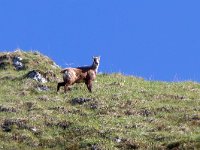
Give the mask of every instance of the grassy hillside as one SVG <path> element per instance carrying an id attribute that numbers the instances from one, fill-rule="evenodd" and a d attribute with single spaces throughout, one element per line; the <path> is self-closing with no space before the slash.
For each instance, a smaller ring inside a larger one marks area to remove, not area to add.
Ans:
<path id="1" fill-rule="evenodd" d="M 73 86 L 71 91 L 65 95 L 62 88 L 60 93 L 56 93 L 57 82 L 61 80 L 60 68 L 55 65 L 53 61 L 37 52 L 27 52 L 17 51 L 12 53 L 0 53 L 0 136 L 0 149 L 27 149 L 67 149 L 71 150 L 76 149 L 109 150 L 122 149 L 200 149 L 200 83 L 186 82 L 172 83 L 147 81 L 143 79 L 119 74 L 99 74 L 94 84 L 94 93 L 89 93 L 84 84 L 77 84 Z M 41 83 L 26 77 L 30 70 L 37 70 L 44 74 L 50 71 L 49 82 L 45 83 Z M 12 57 L 19 56 L 24 59 L 22 61 L 25 65 L 24 69 L 17 71 L 12 64 Z M 49 88 L 47 90 L 38 90 L 41 86 Z"/>

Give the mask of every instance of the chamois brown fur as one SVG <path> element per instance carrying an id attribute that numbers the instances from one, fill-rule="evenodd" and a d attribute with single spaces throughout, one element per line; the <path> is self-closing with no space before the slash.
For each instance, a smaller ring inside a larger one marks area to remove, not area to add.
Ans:
<path id="1" fill-rule="evenodd" d="M 75 83 L 79 83 L 84 82 L 86 85 L 89 91 L 92 92 L 92 81 L 94 81 L 95 80 L 98 68 L 99 67 L 100 57 L 93 57 L 93 62 L 91 66 L 87 66 L 74 68 L 66 68 L 60 71 L 63 75 L 63 82 L 59 82 L 57 86 L 57 93 L 62 85 L 63 87 L 64 85 L 64 92 L 68 91 L 69 90 L 69 86 L 74 84 Z"/>

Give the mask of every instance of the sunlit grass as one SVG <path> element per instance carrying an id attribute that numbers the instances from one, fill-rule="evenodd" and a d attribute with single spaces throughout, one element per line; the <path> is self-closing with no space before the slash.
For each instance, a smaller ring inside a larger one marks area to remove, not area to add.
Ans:
<path id="1" fill-rule="evenodd" d="M 147 81 L 141 78 L 129 76 L 125 76 L 121 74 L 101 74 L 97 76 L 96 82 L 94 82 L 94 92 L 90 94 L 84 84 L 77 84 L 72 86 L 72 90 L 65 94 L 62 88 L 59 93 L 56 92 L 57 80 L 45 84 L 50 89 L 47 91 L 41 91 L 37 90 L 37 85 L 42 84 L 24 76 L 32 69 L 43 71 L 52 70 L 61 81 L 61 76 L 58 68 L 52 68 L 52 61 L 38 53 L 27 52 L 29 53 L 20 52 L 19 56 L 24 57 L 27 67 L 25 70 L 17 71 L 12 68 L 12 64 L 5 70 L 0 69 L 0 102 L 0 122 L 1 126 L 0 135 L 0 149 L 96 149 L 170 149 L 174 148 L 185 149 L 200 148 L 200 91 L 200 84 L 191 82 L 184 82 L 174 83 L 151 81 Z M 81 104 L 72 104 L 73 98 L 86 98 L 91 100 Z"/>

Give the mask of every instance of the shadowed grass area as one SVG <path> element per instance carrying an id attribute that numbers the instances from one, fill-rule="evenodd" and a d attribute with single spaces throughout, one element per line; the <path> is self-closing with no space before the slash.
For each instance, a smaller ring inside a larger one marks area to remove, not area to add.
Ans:
<path id="1" fill-rule="evenodd" d="M 3 69 L 0 69 L 0 122 L 1 126 L 0 133 L 0 149 L 177 149 L 200 149 L 200 84 L 193 82 L 181 82 L 175 83 L 165 82 L 147 81 L 143 79 L 119 74 L 99 74 L 94 84 L 94 92 L 90 94 L 84 84 L 77 84 L 71 87 L 73 89 L 64 95 L 62 88 L 60 93 L 56 93 L 57 80 L 61 80 L 60 68 L 54 66 L 53 61 L 37 52 L 28 52 L 19 51 L 12 53 L 1 53 L 0 56 L 8 57 L 19 56 L 23 58 L 26 68 L 18 72 L 13 68 L 11 59 L 4 59 L 5 64 Z M 49 82 L 44 84 L 25 77 L 30 70 L 40 70 L 41 72 L 52 71 L 58 79 Z M 50 89 L 46 91 L 38 90 L 37 86 L 46 86 Z M 75 103 L 75 99 L 84 101 Z"/>

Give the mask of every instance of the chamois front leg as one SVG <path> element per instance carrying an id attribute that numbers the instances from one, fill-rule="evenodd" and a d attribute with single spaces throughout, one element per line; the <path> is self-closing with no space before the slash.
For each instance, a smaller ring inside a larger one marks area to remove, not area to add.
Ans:
<path id="1" fill-rule="evenodd" d="M 86 84 L 89 91 L 90 92 L 92 93 L 92 80 L 86 80 L 85 84 Z"/>
<path id="2" fill-rule="evenodd" d="M 64 82 L 59 82 L 57 86 L 57 92 L 58 92 L 61 86 L 65 86 L 66 83 Z"/>

